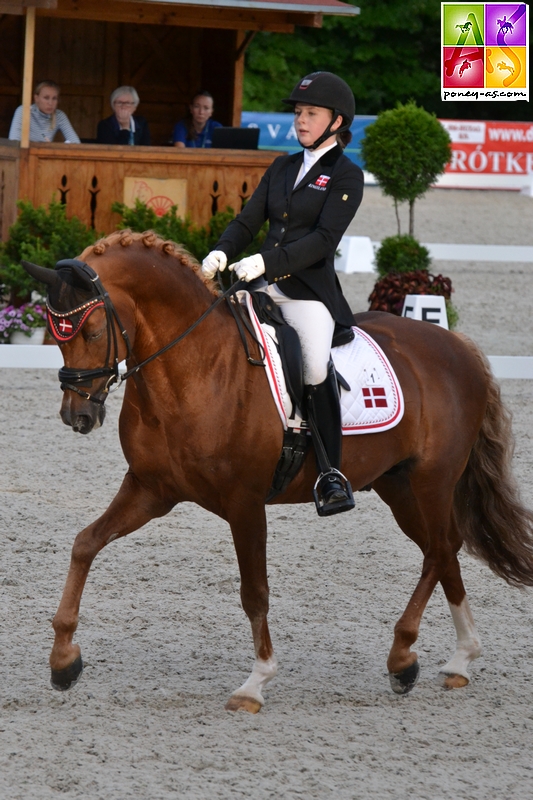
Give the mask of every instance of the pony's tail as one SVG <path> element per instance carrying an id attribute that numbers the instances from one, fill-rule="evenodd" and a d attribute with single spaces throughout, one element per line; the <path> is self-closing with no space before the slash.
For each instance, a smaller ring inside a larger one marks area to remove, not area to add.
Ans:
<path id="1" fill-rule="evenodd" d="M 499 387 L 492 374 L 487 360 L 472 342 L 468 342 L 483 365 L 488 385 L 488 401 L 484 419 L 464 472 L 456 487 L 454 497 L 454 513 L 457 526 L 464 538 L 465 551 L 485 561 L 492 571 L 513 586 L 533 586 L 533 513 L 522 505 L 511 467 L 514 445 L 510 414 L 502 403 Z"/>

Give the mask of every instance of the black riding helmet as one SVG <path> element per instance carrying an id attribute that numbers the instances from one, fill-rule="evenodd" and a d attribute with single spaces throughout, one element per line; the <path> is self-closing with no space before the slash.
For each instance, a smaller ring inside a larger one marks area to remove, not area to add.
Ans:
<path id="1" fill-rule="evenodd" d="M 297 83 L 290 96 L 282 101 L 294 107 L 297 103 L 301 103 L 330 109 L 333 113 L 332 121 L 321 136 L 307 149 L 314 150 L 328 138 L 332 135 L 331 128 L 339 114 L 343 119 L 342 126 L 333 133 L 337 134 L 350 129 L 355 113 L 355 100 L 352 90 L 345 81 L 333 73 L 322 71 L 309 74 Z"/>

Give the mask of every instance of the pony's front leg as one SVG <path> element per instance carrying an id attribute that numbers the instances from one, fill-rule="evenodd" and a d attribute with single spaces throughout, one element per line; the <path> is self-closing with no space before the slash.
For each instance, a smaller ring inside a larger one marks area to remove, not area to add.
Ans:
<path id="1" fill-rule="evenodd" d="M 393 644 L 387 662 L 391 687 L 396 694 L 405 694 L 413 689 L 418 679 L 420 670 L 416 652 L 410 649 L 417 639 L 421 620 L 424 611 L 438 581 L 438 574 L 434 562 L 425 558 L 421 577 L 413 594 L 402 616 L 395 626 Z"/>
<path id="2" fill-rule="evenodd" d="M 226 705 L 226 710 L 233 711 L 243 710 L 252 713 L 258 713 L 264 704 L 263 690 L 265 686 L 277 673 L 277 662 L 274 655 L 267 622 L 269 603 L 269 593 L 266 563 L 266 539 L 267 535 L 265 507 L 262 503 L 251 511 L 248 505 L 247 510 L 229 519 L 238 560 L 241 578 L 241 599 L 243 608 L 249 619 L 251 624 L 256 659 L 252 672 L 244 684 L 233 693 Z"/>
<path id="3" fill-rule="evenodd" d="M 120 490 L 105 513 L 101 517 L 78 534 L 73 545 L 69 570 L 60 604 L 52 623 L 55 633 L 55 639 L 50 657 L 51 675 L 51 683 L 54 688 L 63 691 L 69 689 L 77 682 L 83 669 L 80 647 L 71 642 L 77 627 L 81 597 L 92 562 L 101 549 L 112 541 L 138 529 L 152 518 L 162 515 L 170 510 L 142 487 L 133 474 L 128 473 L 125 477 Z"/>

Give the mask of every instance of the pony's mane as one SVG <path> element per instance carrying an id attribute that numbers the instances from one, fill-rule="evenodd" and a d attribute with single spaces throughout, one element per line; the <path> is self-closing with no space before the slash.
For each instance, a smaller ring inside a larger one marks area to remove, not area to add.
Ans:
<path id="1" fill-rule="evenodd" d="M 211 291 L 215 293 L 216 287 L 212 280 L 205 278 L 202 274 L 199 262 L 182 246 L 171 240 L 166 240 L 158 234 L 151 230 L 141 233 L 126 229 L 111 233 L 98 241 L 93 245 L 87 248 L 81 255 L 82 260 L 90 254 L 103 255 L 110 249 L 120 247 L 126 248 L 136 244 L 140 244 L 148 249 L 152 248 L 161 253 L 175 257 L 182 265 L 191 269 Z"/>

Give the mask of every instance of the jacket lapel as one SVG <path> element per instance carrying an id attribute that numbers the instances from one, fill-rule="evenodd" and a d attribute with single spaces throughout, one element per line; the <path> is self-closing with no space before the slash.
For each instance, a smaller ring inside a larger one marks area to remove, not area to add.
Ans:
<path id="1" fill-rule="evenodd" d="M 290 196 L 293 190 L 295 182 L 303 160 L 303 152 L 300 152 L 290 157 L 286 172 L 286 196 Z"/>

